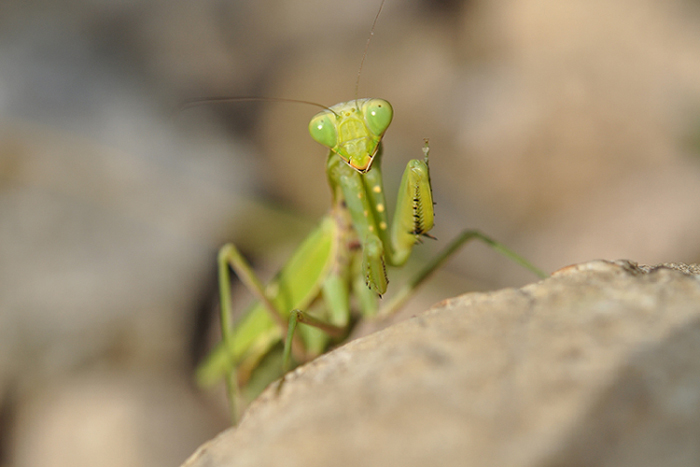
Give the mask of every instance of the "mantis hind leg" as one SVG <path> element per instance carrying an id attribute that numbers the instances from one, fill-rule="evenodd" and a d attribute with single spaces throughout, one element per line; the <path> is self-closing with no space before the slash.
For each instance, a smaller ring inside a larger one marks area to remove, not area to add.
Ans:
<path id="1" fill-rule="evenodd" d="M 231 278 L 230 277 L 229 266 L 231 266 L 244 284 L 264 301 L 266 300 L 261 283 L 248 263 L 233 244 L 229 243 L 223 246 L 219 251 L 217 260 L 218 268 L 220 307 L 220 324 L 224 346 L 230 355 L 226 360 L 226 372 L 225 376 L 226 390 L 229 401 L 230 415 L 235 426 L 239 418 L 240 396 L 240 390 L 238 382 L 238 375 L 235 358 L 231 350 L 234 346 L 232 315 L 232 303 L 230 287 Z M 275 316 L 279 315 L 274 311 Z"/>
<path id="2" fill-rule="evenodd" d="M 222 341 L 197 368 L 197 382 L 206 387 L 222 378 L 226 379 L 233 420 L 237 419 L 240 398 L 239 384 L 245 384 L 259 363 L 283 338 L 288 326 L 289 310 L 296 308 L 306 309 L 318 296 L 329 276 L 329 271 L 334 262 L 338 231 L 337 222 L 331 217 L 326 217 L 295 251 L 279 272 L 267 286 L 263 285 L 247 262 L 233 244 L 224 245 L 219 252 L 218 261 Z M 307 352 L 319 353 L 328 337 L 312 328 L 306 328 L 290 340 L 291 351 L 297 360 L 305 361 Z M 232 305 L 230 287 L 232 269 L 257 300 L 237 321 L 234 327 L 232 316 Z"/>
<path id="3" fill-rule="evenodd" d="M 242 282 L 260 302 L 268 313 L 281 329 L 285 328 L 287 324 L 265 293 L 262 283 L 254 272 L 249 264 L 232 243 L 228 243 L 220 249 L 217 260 L 218 264 L 220 307 L 220 322 L 223 346 L 228 356 L 225 360 L 226 371 L 224 376 L 232 421 L 236 424 L 240 414 L 240 390 L 238 380 L 237 358 L 234 352 L 235 344 L 232 315 L 232 303 L 230 285 L 231 280 L 229 266 L 233 269 Z M 292 344 L 299 351 L 303 351 L 303 345 L 297 340 L 291 339 L 289 346 L 291 352 Z"/>
<path id="4" fill-rule="evenodd" d="M 427 264 L 393 296 L 389 302 L 379 310 L 378 315 L 381 318 L 390 316 L 399 310 L 406 301 L 424 281 L 448 259 L 458 251 L 463 246 L 471 240 L 478 240 L 484 243 L 496 251 L 532 272 L 541 279 L 546 278 L 548 275 L 528 261 L 504 245 L 496 241 L 477 230 L 465 230 L 448 245 L 434 258 Z"/>

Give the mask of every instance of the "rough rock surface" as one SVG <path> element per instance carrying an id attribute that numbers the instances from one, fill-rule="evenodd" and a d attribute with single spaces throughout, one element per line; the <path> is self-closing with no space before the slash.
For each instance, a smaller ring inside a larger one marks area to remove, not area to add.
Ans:
<path id="1" fill-rule="evenodd" d="M 339 348 L 288 375 L 279 392 L 272 386 L 253 404 L 237 429 L 231 428 L 201 447 L 184 465 L 188 467 L 219 466 L 358 466 L 362 465 L 557 466 L 562 465 L 671 466 L 700 465 L 700 295 L 697 267 L 672 265 L 645 268 L 628 261 L 596 261 L 562 269 L 546 280 L 518 289 L 507 289 L 491 293 L 472 293 L 446 301 L 418 316 Z"/>

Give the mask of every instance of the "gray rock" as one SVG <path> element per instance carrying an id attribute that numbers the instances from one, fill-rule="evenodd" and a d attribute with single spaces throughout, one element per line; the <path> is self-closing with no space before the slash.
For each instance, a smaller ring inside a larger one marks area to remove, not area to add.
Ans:
<path id="1" fill-rule="evenodd" d="M 202 446 L 183 466 L 255 466 L 457 465 L 461 466 L 606 465 L 622 466 L 695 465 L 700 464 L 700 296 L 697 266 L 676 265 L 640 266 L 628 261 L 595 261 L 562 269 L 546 280 L 518 289 L 507 289 L 491 293 L 472 293 L 446 301 L 409 320 L 343 346 L 288 374 L 280 390 L 273 385 L 253 404 L 239 426 L 226 431 Z"/>

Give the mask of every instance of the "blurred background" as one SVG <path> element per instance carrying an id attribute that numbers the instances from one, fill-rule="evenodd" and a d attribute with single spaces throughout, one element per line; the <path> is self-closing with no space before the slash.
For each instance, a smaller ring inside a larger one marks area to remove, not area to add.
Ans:
<path id="1" fill-rule="evenodd" d="M 218 397 L 200 392 L 192 383 L 193 366 L 217 333 L 209 324 L 215 292 L 215 255 L 220 244 L 232 239 L 248 254 L 264 278 L 270 277 L 330 206 L 324 167 L 326 152 L 307 135 L 307 122 L 317 109 L 310 106 L 264 102 L 206 106 L 178 111 L 185 100 L 213 96 L 264 96 L 311 100 L 326 105 L 352 99 L 362 54 L 379 0 L 160 0 L 111 2 L 95 0 L 5 0 L 0 7 L 0 466 L 177 466 L 200 444 L 228 425 Z M 384 140 L 387 191 L 394 195 L 406 160 L 420 156 L 424 137 L 430 137 L 437 240 L 418 248 L 410 266 L 418 265 L 464 228 L 478 228 L 516 250 L 549 272 L 581 260 L 627 258 L 644 263 L 698 261 L 700 226 L 700 1 L 690 0 L 387 0 L 362 71 L 358 95 L 385 98 L 393 104 L 396 118 Z M 402 316 L 410 316 L 451 295 L 530 283 L 535 277 L 481 245 L 469 245 L 415 297 Z M 403 272 L 390 271 L 393 283 L 400 283 Z"/>

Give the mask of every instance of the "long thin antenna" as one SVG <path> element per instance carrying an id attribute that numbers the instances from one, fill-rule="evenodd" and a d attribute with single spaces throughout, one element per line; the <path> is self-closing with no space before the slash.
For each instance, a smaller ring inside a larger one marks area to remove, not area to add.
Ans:
<path id="1" fill-rule="evenodd" d="M 374 31 L 379 17 L 383 9 L 384 4 L 386 0 L 382 0 L 378 11 L 375 17 L 369 34 L 361 61 L 356 82 L 355 99 L 359 99 L 359 87 L 361 74 L 365 60 Z"/>
<path id="2" fill-rule="evenodd" d="M 314 102 L 302 100 L 270 97 L 214 97 L 212 98 L 202 98 L 187 100 L 181 105 L 179 110 L 182 111 L 194 107 L 202 105 L 225 103 L 257 101 L 286 102 L 312 105 L 327 110 L 331 110 L 326 106 Z"/>

